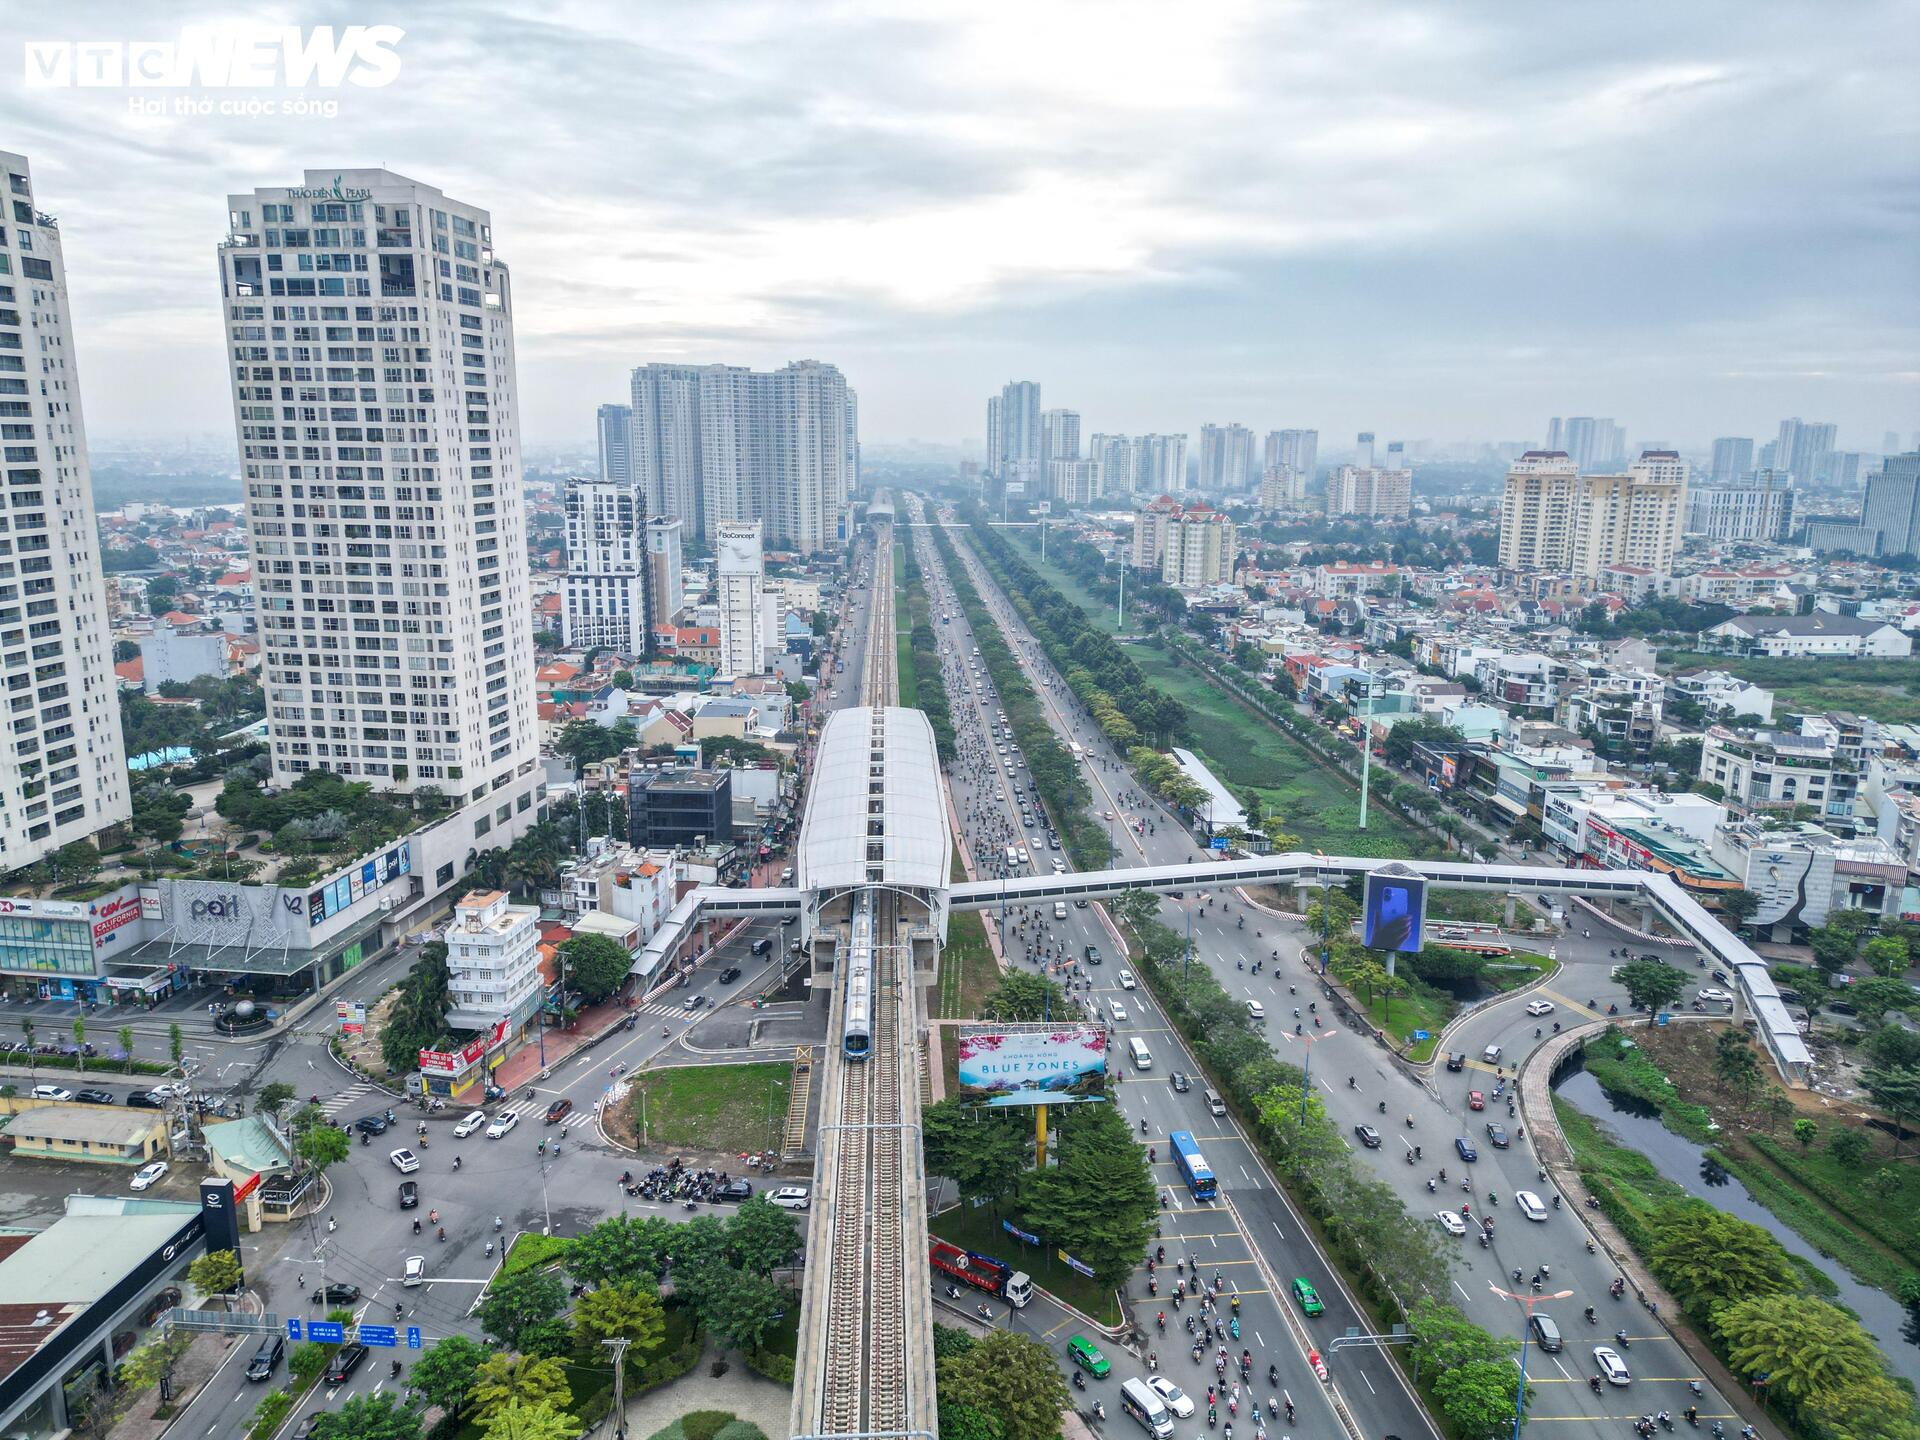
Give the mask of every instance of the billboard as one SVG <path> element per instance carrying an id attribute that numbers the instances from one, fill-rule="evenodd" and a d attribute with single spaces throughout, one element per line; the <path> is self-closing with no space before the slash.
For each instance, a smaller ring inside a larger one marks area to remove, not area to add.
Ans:
<path id="1" fill-rule="evenodd" d="M 1018 1029 L 988 1029 L 962 1034 L 958 1043 L 958 1077 L 964 1100 L 993 1106 L 1019 1106 L 1072 1103 L 1100 1096 L 1106 1067 L 1107 1032 L 1102 1027 L 1086 1023 Z"/>
<path id="2" fill-rule="evenodd" d="M 1367 948 L 1416 953 L 1422 948 L 1426 883 L 1423 878 L 1391 867 L 1385 870 L 1369 872 L 1365 886 L 1363 943 Z"/>

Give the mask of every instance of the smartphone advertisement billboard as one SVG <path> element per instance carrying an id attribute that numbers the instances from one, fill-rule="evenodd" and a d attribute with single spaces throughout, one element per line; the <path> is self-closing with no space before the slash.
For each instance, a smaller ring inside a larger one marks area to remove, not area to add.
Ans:
<path id="1" fill-rule="evenodd" d="M 1368 948 L 1415 953 L 1422 949 L 1426 884 L 1423 878 L 1410 874 L 1377 871 L 1368 874 L 1365 891 L 1363 944 Z"/>

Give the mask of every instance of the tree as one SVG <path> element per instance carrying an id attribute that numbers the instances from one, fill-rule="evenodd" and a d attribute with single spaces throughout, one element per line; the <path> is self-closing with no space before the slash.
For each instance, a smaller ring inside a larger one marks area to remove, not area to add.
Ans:
<path id="1" fill-rule="evenodd" d="M 1818 1135 L 1818 1124 L 1810 1118 L 1802 1116 L 1793 1122 L 1793 1134 L 1804 1150 L 1809 1149 Z"/>
<path id="2" fill-rule="evenodd" d="M 1750 1296 L 1775 1294 L 1794 1288 L 1797 1280 L 1788 1255 L 1768 1231 L 1695 1200 L 1666 1205 L 1653 1220 L 1648 1258 L 1659 1278 L 1692 1313 L 1705 1318 L 1725 1302 Z"/>
<path id="3" fill-rule="evenodd" d="M 168 1326 L 155 1339 L 131 1352 L 121 1367 L 120 1382 L 123 1389 L 135 1395 L 160 1385 L 163 1399 L 170 1398 L 172 1374 L 178 1362 L 193 1342 L 193 1332 Z"/>
<path id="4" fill-rule="evenodd" d="M 102 868 L 102 858 L 98 849 L 88 841 L 72 841 L 59 848 L 51 859 L 57 885 L 78 884 L 91 880 Z"/>
<path id="5" fill-rule="evenodd" d="M 1920 997 L 1904 980 L 1880 976 L 1857 981 L 1847 988 L 1846 999 L 1855 1009 L 1861 1018 L 1871 1024 L 1879 1024 L 1888 1012 L 1920 1010 Z M 1880 941 L 1869 942 L 1869 948 Z"/>
<path id="6" fill-rule="evenodd" d="M 181 1065 L 184 1054 L 184 1035 L 182 1027 L 176 1022 L 169 1025 L 168 1032 L 169 1054 L 171 1063 L 176 1067 Z"/>
<path id="7" fill-rule="evenodd" d="M 1837 1163 L 1850 1170 L 1859 1168 L 1872 1148 L 1866 1136 L 1855 1130 L 1841 1129 L 1834 1132 L 1828 1142 L 1828 1150 Z"/>
<path id="8" fill-rule="evenodd" d="M 1021 1209 L 1030 1227 L 1092 1267 L 1098 1284 L 1111 1288 L 1121 1284 L 1150 1244 L 1159 1221 L 1158 1193 L 1148 1169 L 1145 1153 L 1134 1141 L 1124 1119 L 1110 1106 L 1070 1106 L 1060 1121 L 1059 1163 L 1021 1177 Z"/>
<path id="9" fill-rule="evenodd" d="M 726 1223 L 726 1239 L 733 1262 L 741 1268 L 756 1273 L 769 1273 L 790 1263 L 801 1247 L 802 1236 L 793 1212 L 774 1206 L 762 1193 L 741 1204 Z"/>
<path id="10" fill-rule="evenodd" d="M 1895 1124 L 1895 1156 L 1899 1155 L 1904 1138 L 1904 1119 L 1920 1110 L 1920 1067 L 1907 1066 L 1872 1069 L 1862 1073 L 1862 1083 L 1875 1102 L 1893 1117 Z"/>
<path id="11" fill-rule="evenodd" d="M 1715 1074 L 1730 1090 L 1740 1095 L 1744 1101 L 1750 1101 L 1754 1090 L 1761 1081 L 1761 1072 L 1752 1048 L 1741 1031 L 1730 1028 L 1722 1031 L 1716 1039 Z"/>
<path id="12" fill-rule="evenodd" d="M 1159 897 L 1145 890 L 1128 890 L 1116 899 L 1106 902 L 1107 909 L 1115 921 L 1129 929 L 1137 931 L 1148 922 L 1156 918 L 1159 912 Z"/>
<path id="13" fill-rule="evenodd" d="M 651 1353 L 665 1341 L 664 1311 L 658 1296 L 653 1290 L 627 1284 L 613 1284 L 590 1290 L 576 1303 L 573 1314 L 575 1334 L 581 1349 L 588 1349 L 604 1339 L 623 1338 L 630 1340 L 638 1351 Z"/>
<path id="14" fill-rule="evenodd" d="M 564 1309 L 567 1298 L 565 1286 L 556 1274 L 542 1270 L 532 1270 L 505 1276 L 494 1284 L 476 1312 L 483 1331 L 509 1349 L 526 1349 L 522 1341 L 530 1329 L 553 1319 Z"/>
<path id="15" fill-rule="evenodd" d="M 1482 1360 L 1505 1362 L 1517 1345 L 1510 1339 L 1494 1335 L 1467 1319 L 1455 1309 L 1426 1295 L 1416 1302 L 1409 1314 L 1409 1327 L 1416 1338 L 1415 1352 L 1422 1367 L 1443 1370 Z"/>
<path id="16" fill-rule="evenodd" d="M 297 1093 L 291 1084 L 283 1082 L 273 1082 L 263 1087 L 256 1099 L 255 1106 L 256 1113 L 271 1116 L 276 1115 L 279 1110 L 294 1099 Z"/>
<path id="17" fill-rule="evenodd" d="M 928 1107 L 922 1114 L 922 1139 L 926 1171 L 953 1180 L 965 1200 L 984 1200 L 997 1211 L 1000 1202 L 1012 1193 L 1029 1162 L 1031 1123 L 999 1111 L 964 1106 L 952 1099 Z"/>
<path id="18" fill-rule="evenodd" d="M 123 1058 L 123 1071 L 131 1072 L 133 1063 L 133 1055 L 134 1029 L 129 1025 L 122 1025 L 116 1029 L 116 1042 Z"/>
<path id="19" fill-rule="evenodd" d="M 75 1060 L 77 1071 L 84 1072 L 86 1068 L 86 1055 L 85 1051 L 87 1027 L 84 1017 L 76 1017 L 72 1022 L 72 1031 L 75 1042 Z"/>
<path id="20" fill-rule="evenodd" d="M 1882 936 L 1865 942 L 1860 953 L 1878 976 L 1895 980 L 1904 973 L 1910 962 L 1909 948 L 1906 942 L 1898 938 Z"/>
<path id="21" fill-rule="evenodd" d="M 964 1404 L 940 1403 L 937 1408 L 938 1429 L 943 1440 L 1005 1440 L 998 1417 Z"/>
<path id="22" fill-rule="evenodd" d="M 1723 1306 L 1714 1314 L 1714 1325 L 1725 1345 L 1728 1359 L 1737 1372 L 1749 1377 L 1767 1374 L 1770 1391 L 1801 1401 L 1818 1401 L 1881 1375 L 1880 1359 L 1873 1343 L 1850 1313 L 1826 1301 L 1795 1294 L 1755 1296 Z"/>
<path id="23" fill-rule="evenodd" d="M 1459 1365 L 1437 1373 L 1433 1381 L 1434 1394 L 1450 1424 L 1451 1431 L 1463 1440 L 1504 1440 L 1513 1427 L 1515 1391 L 1513 1368 L 1510 1363 L 1481 1360 Z M 1525 1410 L 1534 1395 L 1530 1383 L 1521 1398 L 1523 1423 Z"/>
<path id="24" fill-rule="evenodd" d="M 768 1276 L 723 1266 L 705 1268 L 695 1279 L 694 1294 L 702 1321 L 713 1334 L 746 1352 L 758 1348 L 780 1312 L 792 1302 L 791 1294 L 777 1286 Z"/>
<path id="25" fill-rule="evenodd" d="M 289 1369 L 302 1386 L 309 1385 L 321 1375 L 335 1352 L 335 1347 L 319 1342 L 305 1342 L 295 1347 L 289 1358 Z"/>
<path id="26" fill-rule="evenodd" d="M 350 1150 L 348 1132 L 330 1124 L 309 1124 L 297 1137 L 295 1144 L 296 1153 L 310 1168 L 323 1173 L 328 1168 L 346 1159 Z"/>
<path id="27" fill-rule="evenodd" d="M 994 1417 L 1005 1440 L 1050 1440 L 1060 1432 L 1060 1413 L 1071 1405 L 1071 1395 L 1050 1350 L 1032 1338 L 1012 1331 L 995 1329 L 965 1352 L 936 1365 L 936 1396 L 942 1409 L 956 1404 Z"/>
<path id="28" fill-rule="evenodd" d="M 566 963 L 566 974 L 571 985 L 578 988 L 587 1003 L 598 1003 L 614 993 L 627 980 L 634 959 L 624 946 L 605 935 L 587 934 L 576 936 L 559 947 Z"/>
<path id="29" fill-rule="evenodd" d="M 515 1401 L 502 1408 L 488 1423 L 483 1433 L 484 1440 L 572 1440 L 579 1434 L 579 1422 L 550 1402 L 531 1404 Z"/>
<path id="30" fill-rule="evenodd" d="M 312 1432 L 312 1440 L 419 1440 L 423 1432 L 419 1416 L 407 1408 L 399 1396 L 389 1392 L 354 1396 L 346 1401 L 338 1411 L 321 1413 Z"/>
<path id="31" fill-rule="evenodd" d="M 475 1381 L 479 1367 L 489 1357 L 486 1348 L 466 1336 L 451 1334 L 439 1340 L 414 1363 L 409 1376 L 409 1384 L 431 1404 L 451 1414 L 457 1412 L 466 1401 Z"/>
<path id="32" fill-rule="evenodd" d="M 1074 1013 L 1057 984 L 1039 975 L 1010 970 L 981 1002 L 980 1015 L 983 1020 L 1010 1022 L 1038 1022 L 1051 1018 L 1064 1018 Z"/>
<path id="33" fill-rule="evenodd" d="M 622 691 L 632 691 L 637 683 L 633 672 L 624 668 L 615 671 L 611 677 L 611 683 L 615 689 Z"/>
<path id="34" fill-rule="evenodd" d="M 204 1295 L 220 1294 L 227 1299 L 229 1310 L 232 1295 L 242 1284 L 243 1274 L 236 1251 L 231 1250 L 211 1251 L 191 1262 L 188 1268 L 188 1281 Z"/>
<path id="35" fill-rule="evenodd" d="M 1665 1008 L 1681 995 L 1687 983 L 1686 973 L 1663 961 L 1633 961 L 1620 967 L 1616 977 L 1628 993 L 1630 1003 L 1636 1008 L 1650 1011 L 1648 1023 L 1652 1022 L 1652 1012 Z"/>
<path id="36" fill-rule="evenodd" d="M 1761 905 L 1760 897 L 1747 889 L 1741 888 L 1719 894 L 1717 903 L 1721 916 L 1731 928 L 1736 930 L 1751 920 Z"/>
<path id="37" fill-rule="evenodd" d="M 490 1356 L 480 1364 L 468 1397 L 473 1416 L 483 1423 L 510 1403 L 516 1401 L 529 1405 L 549 1402 L 562 1411 L 572 1404 L 572 1392 L 561 1360 L 514 1353 L 498 1353 Z"/>
<path id="38" fill-rule="evenodd" d="M 567 1243 L 566 1268 L 575 1280 L 590 1287 L 658 1280 L 665 1267 L 664 1256 L 671 1252 L 672 1234 L 678 1227 L 658 1216 L 635 1217 L 623 1215 L 606 1218 Z"/>

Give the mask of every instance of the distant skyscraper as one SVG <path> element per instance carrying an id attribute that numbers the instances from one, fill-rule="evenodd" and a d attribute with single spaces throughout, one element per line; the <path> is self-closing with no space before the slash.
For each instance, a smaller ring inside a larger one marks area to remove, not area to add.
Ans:
<path id="1" fill-rule="evenodd" d="M 1132 437 L 1102 433 L 1092 436 L 1088 457 L 1101 465 L 1101 488 L 1106 496 L 1113 497 L 1133 493 L 1159 494 L 1185 488 L 1185 436 L 1151 434 Z"/>
<path id="2" fill-rule="evenodd" d="M 1038 382 L 1013 381 L 1005 385 L 999 395 L 990 399 L 988 408 L 989 450 L 987 458 L 989 469 L 1004 482 L 1032 485 L 1037 482 L 1042 454 L 1041 421 L 1041 388 Z"/>
<path id="3" fill-rule="evenodd" d="M 1099 433 L 1090 438 L 1087 457 L 1099 466 L 1103 493 L 1109 496 L 1125 496 L 1143 488 L 1138 479 L 1136 462 L 1137 448 L 1128 436 Z"/>
<path id="4" fill-rule="evenodd" d="M 1270 432 L 1265 438 L 1264 453 L 1264 468 L 1286 467 L 1297 472 L 1304 481 L 1310 482 L 1314 477 L 1317 458 L 1317 431 L 1310 429 L 1285 429 Z"/>
<path id="5" fill-rule="evenodd" d="M 1199 488 L 1212 494 L 1237 494 L 1250 488 L 1253 475 L 1253 434 L 1247 427 L 1236 422 L 1224 426 L 1208 424 L 1201 428 L 1201 451 L 1198 481 Z"/>
<path id="6" fill-rule="evenodd" d="M 1879 532 L 1878 554 L 1889 557 L 1904 554 L 1920 554 L 1920 452 L 1886 457 L 1880 472 L 1868 478 L 1862 517 L 1862 529 Z"/>
<path id="7" fill-rule="evenodd" d="M 495 253 L 489 212 L 387 170 L 326 168 L 306 171 L 300 183 L 229 195 L 229 233 L 217 248 L 245 491 L 274 785 L 284 788 L 315 770 L 398 792 L 424 786 L 498 807 L 506 822 L 487 816 L 492 844 L 507 844 L 535 819 L 530 804 L 546 780 L 538 768 L 529 579 L 514 358 L 513 293 L 508 269 Z"/>
<path id="8" fill-rule="evenodd" d="M 1306 478 L 1301 472 L 1285 465 L 1273 465 L 1264 470 L 1260 492 L 1260 508 L 1267 510 L 1281 510 L 1298 507 L 1305 501 Z"/>
<path id="9" fill-rule="evenodd" d="M 642 517 L 636 488 L 628 482 L 574 478 L 567 482 L 564 498 L 567 567 L 563 582 L 562 633 L 565 644 L 578 647 L 606 646 L 628 657 L 648 649 L 648 608 L 643 558 Z"/>
<path id="10" fill-rule="evenodd" d="M 0 281 L 0 393 L 4 393 L 7 559 L 0 564 L 0 666 L 11 708 L 0 749 L 0 871 L 13 871 L 129 818 L 131 809 L 82 404 L 61 232 L 55 219 L 39 210 L 26 157 L 0 151 L 14 205 L 12 258 Z M 18 919 L 0 954 L 29 972 L 66 968 L 74 959 L 35 941 L 48 922 Z M 93 957 L 81 955 L 82 974 L 94 975 Z"/>
<path id="11" fill-rule="evenodd" d="M 647 620 L 652 631 L 673 625 L 684 607 L 682 543 L 683 526 L 681 520 L 665 516 L 654 516 L 647 519 L 645 533 L 645 563 L 647 607 Z"/>
<path id="12" fill-rule="evenodd" d="M 600 406 L 597 413 L 597 431 L 600 479 L 621 484 L 631 484 L 633 480 L 631 445 L 632 406 L 609 404 Z"/>
<path id="13" fill-rule="evenodd" d="M 717 595 L 720 618 L 720 674 L 742 676 L 758 674 L 765 667 L 761 601 L 765 585 L 760 521 L 726 522 L 719 526 L 715 535 Z"/>
<path id="14" fill-rule="evenodd" d="M 1900 450 L 1898 433 L 1892 430 L 1888 430 L 1883 433 L 1882 451 L 1883 455 L 1892 455 Z"/>
<path id="15" fill-rule="evenodd" d="M 1781 421 L 1771 467 L 1788 470 L 1801 485 L 1813 484 L 1820 464 L 1819 457 L 1834 449 L 1837 430 L 1835 424 L 1824 422 L 1803 422 L 1797 416 Z"/>
<path id="16" fill-rule="evenodd" d="M 1550 422 L 1547 452 L 1564 451 L 1582 472 L 1620 463 L 1624 459 L 1625 429 L 1606 417 L 1554 417 Z"/>
<path id="17" fill-rule="evenodd" d="M 847 432 L 857 413 L 842 374 L 832 365 L 802 360 L 770 373 L 740 367 L 648 364 L 632 373 L 633 474 L 644 495 L 647 513 L 671 515 L 711 543 L 721 522 L 761 518 L 767 542 L 809 554 L 837 544 L 840 514 L 850 492 L 849 464 L 857 462 L 857 438 Z"/>
<path id="18" fill-rule="evenodd" d="M 1644 566 L 1656 574 L 1668 574 L 1679 548 L 1687 488 L 1687 465 L 1672 451 L 1648 451 L 1622 474 L 1578 475 L 1569 456 L 1552 452 L 1529 452 L 1509 470 L 1503 500 L 1499 554 L 1502 569 L 1565 572 L 1593 580 L 1610 565 Z"/>
<path id="19" fill-rule="evenodd" d="M 1733 437 L 1721 437 L 1713 442 L 1709 481 L 1714 484 L 1726 484 L 1743 479 L 1753 471 L 1754 444 L 1751 438 Z"/>
<path id="20" fill-rule="evenodd" d="M 1364 469 L 1373 468 L 1375 461 L 1375 432 L 1360 432 L 1356 438 L 1354 465 Z"/>
<path id="21" fill-rule="evenodd" d="M 1577 466 L 1563 450 L 1528 451 L 1512 464 L 1506 476 L 1501 515 L 1498 559 L 1503 571 L 1565 570 L 1571 561 L 1575 499 L 1579 481 Z M 1557 418 L 1548 432 L 1565 434 Z"/>
<path id="22" fill-rule="evenodd" d="M 1104 482 L 1099 461 L 1082 460 L 1054 460 L 1050 465 L 1048 486 L 1049 494 L 1055 499 L 1068 504 L 1084 504 L 1102 498 Z"/>
<path id="23" fill-rule="evenodd" d="M 849 386 L 846 390 L 845 427 L 844 494 L 849 496 L 859 491 L 861 484 L 861 460 L 858 433 L 858 394 Z"/>
<path id="24" fill-rule="evenodd" d="M 1048 494 L 1059 495 L 1059 490 L 1051 483 L 1054 462 L 1070 462 L 1080 459 L 1080 430 L 1081 418 L 1078 412 L 1067 409 L 1050 409 L 1042 412 L 1040 432 L 1040 460 L 1042 473 L 1049 477 Z"/>

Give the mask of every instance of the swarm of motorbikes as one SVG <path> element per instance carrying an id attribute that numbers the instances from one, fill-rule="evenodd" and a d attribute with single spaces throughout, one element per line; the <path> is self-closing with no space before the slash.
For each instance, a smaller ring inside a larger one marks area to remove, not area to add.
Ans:
<path id="1" fill-rule="evenodd" d="M 626 1195 L 631 1198 L 661 1202 L 679 1200 L 691 1207 L 703 1202 L 711 1202 L 732 1177 L 726 1172 L 710 1168 L 694 1169 L 686 1167 L 677 1156 L 666 1166 L 656 1166 L 637 1180 L 630 1171 L 624 1172 L 620 1182 Z"/>

